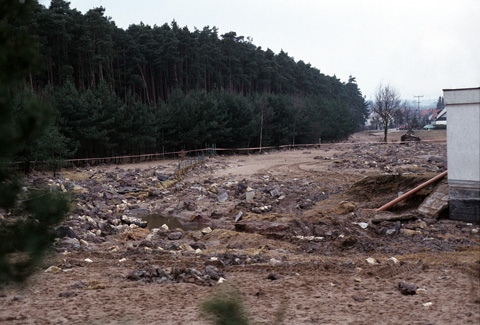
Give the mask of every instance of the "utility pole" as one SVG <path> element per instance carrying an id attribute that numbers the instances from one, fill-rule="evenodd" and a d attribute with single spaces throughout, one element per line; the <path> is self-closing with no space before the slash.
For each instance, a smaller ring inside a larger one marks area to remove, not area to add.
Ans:
<path id="1" fill-rule="evenodd" d="M 417 110 L 419 110 L 420 98 L 425 96 L 421 95 L 419 95 L 415 96 L 415 95 L 413 96 L 417 98 L 417 104 L 418 102 L 417 106 Z"/>

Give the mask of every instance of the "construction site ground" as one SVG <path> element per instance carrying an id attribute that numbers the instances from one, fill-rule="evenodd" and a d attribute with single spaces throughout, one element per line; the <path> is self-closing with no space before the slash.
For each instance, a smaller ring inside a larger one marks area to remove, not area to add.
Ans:
<path id="1" fill-rule="evenodd" d="M 178 160 L 149 161 L 136 164 L 81 167 L 62 171 L 54 177 L 48 172 L 37 172 L 27 177 L 28 187 L 47 187 L 72 193 L 72 211 L 62 225 L 64 231 L 59 237 L 41 269 L 21 288 L 9 287 L 0 292 L 0 324 L 209 324 L 213 322 L 202 310 L 202 304 L 216 297 L 235 304 L 243 304 L 246 317 L 253 324 L 480 324 L 480 245 L 479 225 L 448 219 L 448 209 L 431 215 L 422 214 L 417 209 L 446 179 L 428 186 L 383 213 L 376 209 L 447 169 L 446 131 L 419 131 L 415 133 L 422 141 L 403 144 L 396 143 L 380 144 L 382 132 L 364 131 L 341 143 L 312 147 L 244 154 L 218 154 L 178 173 Z M 399 141 L 403 131 L 390 131 L 389 140 Z M 148 220 L 148 227 L 142 227 L 142 220 Z M 14 218 L 5 213 L 4 219 Z"/>

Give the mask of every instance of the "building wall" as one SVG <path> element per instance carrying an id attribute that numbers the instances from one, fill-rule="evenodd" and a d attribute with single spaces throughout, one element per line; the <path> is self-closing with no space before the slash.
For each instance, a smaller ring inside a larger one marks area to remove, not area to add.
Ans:
<path id="1" fill-rule="evenodd" d="M 480 223 L 480 88 L 473 88 L 469 89 L 458 89 L 444 90 L 444 98 L 447 109 L 448 118 L 447 137 L 448 178 L 450 198 L 450 218 L 464 220 L 472 221 Z"/>

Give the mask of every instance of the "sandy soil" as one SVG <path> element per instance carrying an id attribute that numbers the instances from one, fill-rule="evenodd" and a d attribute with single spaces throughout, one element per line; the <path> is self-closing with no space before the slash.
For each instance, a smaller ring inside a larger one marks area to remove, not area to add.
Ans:
<path id="1" fill-rule="evenodd" d="M 208 159 L 185 174 L 182 180 L 165 190 L 160 185 L 138 193 L 108 196 L 103 184 L 118 188 L 122 178 L 131 177 L 131 184 L 143 189 L 144 183 L 156 171 L 169 175 L 175 172 L 178 161 L 163 161 L 117 166 L 101 166 L 64 172 L 56 182 L 76 182 L 89 190 L 75 196 L 76 209 L 64 224 L 74 229 L 82 241 L 72 249 L 73 239 L 60 239 L 44 267 L 22 288 L 7 288 L 0 292 L 0 323 L 11 324 L 211 324 L 202 315 L 200 305 L 218 292 L 238 290 L 253 324 L 480 324 L 480 238 L 477 225 L 420 215 L 415 209 L 436 187 L 432 186 L 398 206 L 383 221 L 377 222 L 379 214 L 370 211 L 445 169 L 446 146 L 436 143 L 372 145 L 362 143 L 378 141 L 379 133 L 363 132 L 354 136 L 346 143 L 286 151 L 275 151 L 262 154 L 223 156 Z M 209 227 L 214 231 L 164 230 L 120 226 L 105 228 L 105 224 L 117 225 L 119 216 L 138 211 L 138 207 L 172 216 L 184 222 L 201 220 L 198 230 Z M 398 288 L 400 281 L 417 286 L 416 294 L 404 295 Z M 417 132 L 422 139 L 445 139 L 445 132 Z M 251 202 L 245 200 L 246 186 L 258 192 Z M 207 267 L 213 265 L 218 274 L 207 276 Z M 224 190 L 230 195 L 223 203 L 218 197 Z M 56 266 L 58 272 L 45 272 L 49 266 Z M 240 211 L 244 215 L 238 223 L 233 222 Z M 219 273 L 226 280 L 217 284 Z M 390 133 L 395 140 L 401 133 Z M 39 173 L 34 178 L 49 177 Z M 103 208 L 96 208 L 101 198 Z"/>

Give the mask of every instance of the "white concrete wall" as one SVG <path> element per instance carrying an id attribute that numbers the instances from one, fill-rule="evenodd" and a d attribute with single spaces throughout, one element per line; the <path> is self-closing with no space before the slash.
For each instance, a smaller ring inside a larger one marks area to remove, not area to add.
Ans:
<path id="1" fill-rule="evenodd" d="M 471 89 L 460 89 L 444 90 L 444 98 L 447 109 L 447 149 L 448 173 L 449 183 L 457 181 L 471 183 L 476 183 L 480 182 L 480 88 L 473 88 Z"/>

